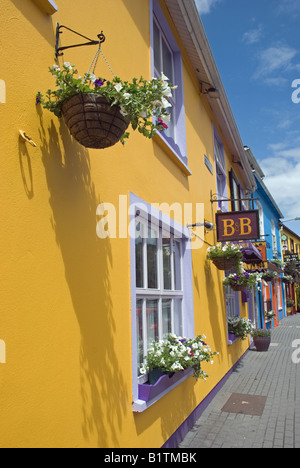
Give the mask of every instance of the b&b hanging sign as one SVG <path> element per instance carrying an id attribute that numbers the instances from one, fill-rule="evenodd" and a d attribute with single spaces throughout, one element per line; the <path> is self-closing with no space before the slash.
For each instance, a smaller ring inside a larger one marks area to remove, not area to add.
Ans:
<path id="1" fill-rule="evenodd" d="M 244 211 L 221 213 L 216 213 L 216 217 L 217 239 L 218 242 L 223 242 L 239 240 L 255 240 L 260 238 L 259 225 L 259 214 L 258 210 L 252 210 L 248 211 Z"/>

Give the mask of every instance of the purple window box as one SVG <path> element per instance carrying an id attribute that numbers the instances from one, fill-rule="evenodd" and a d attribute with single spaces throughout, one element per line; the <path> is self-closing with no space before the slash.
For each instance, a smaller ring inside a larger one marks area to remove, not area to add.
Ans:
<path id="1" fill-rule="evenodd" d="M 146 384 L 138 384 L 138 398 L 143 401 L 148 402 L 152 400 L 169 388 L 188 376 L 193 374 L 194 369 L 190 368 L 179 372 L 176 372 L 170 375 L 166 374 L 159 378 L 159 379 L 154 385 Z"/>
<path id="2" fill-rule="evenodd" d="M 228 333 L 228 340 L 233 342 L 239 338 L 238 336 L 233 333 Z"/>

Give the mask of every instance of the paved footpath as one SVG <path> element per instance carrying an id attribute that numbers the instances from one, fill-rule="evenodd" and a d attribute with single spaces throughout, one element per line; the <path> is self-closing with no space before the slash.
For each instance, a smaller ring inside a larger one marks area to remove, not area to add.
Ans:
<path id="1" fill-rule="evenodd" d="M 300 313 L 286 318 L 281 321 L 279 327 L 272 329 L 272 342 L 268 352 L 257 352 L 254 348 L 247 353 L 216 396 L 211 402 L 181 443 L 178 448 L 300 448 Z"/>

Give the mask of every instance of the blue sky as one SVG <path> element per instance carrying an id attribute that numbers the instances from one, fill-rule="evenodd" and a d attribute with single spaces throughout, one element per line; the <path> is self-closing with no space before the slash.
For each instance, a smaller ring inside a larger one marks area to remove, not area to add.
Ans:
<path id="1" fill-rule="evenodd" d="M 300 217 L 300 101 L 300 73 L 300 0 L 195 0 L 231 107 L 244 145 L 250 147 L 266 176 L 264 181 L 282 212 L 285 219 Z M 300 235 L 300 221 L 285 223 L 289 228 Z"/>

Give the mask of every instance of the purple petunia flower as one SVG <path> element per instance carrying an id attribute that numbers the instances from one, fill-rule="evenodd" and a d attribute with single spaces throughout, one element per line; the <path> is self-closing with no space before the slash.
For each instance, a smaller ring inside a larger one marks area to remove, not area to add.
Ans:
<path id="1" fill-rule="evenodd" d="M 96 86 L 100 86 L 99 87 L 104 85 L 104 82 L 107 80 L 96 79 L 93 84 Z"/>
<path id="2" fill-rule="evenodd" d="M 41 94 L 39 91 L 36 96 L 36 105 L 40 103 L 41 101 Z"/>

